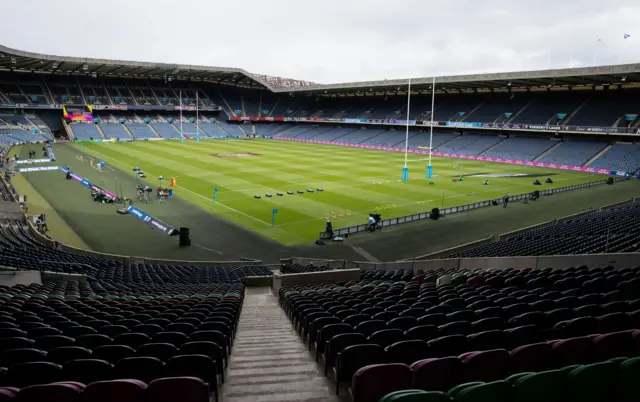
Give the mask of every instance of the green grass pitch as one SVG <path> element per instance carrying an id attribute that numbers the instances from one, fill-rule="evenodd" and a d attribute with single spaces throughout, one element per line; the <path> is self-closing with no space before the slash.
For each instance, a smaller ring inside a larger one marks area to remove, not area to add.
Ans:
<path id="1" fill-rule="evenodd" d="M 433 158 L 433 186 L 425 176 L 427 161 L 424 155 L 409 155 L 409 181 L 401 182 L 404 153 L 274 140 L 248 139 L 192 141 L 140 141 L 132 143 L 87 143 L 73 145 L 86 154 L 102 159 L 108 164 L 134 175 L 133 167 L 140 167 L 147 175 L 147 180 L 155 185 L 160 183 L 155 179 L 161 175 L 167 180 L 175 176 L 178 185 L 175 194 L 203 208 L 285 244 L 294 244 L 315 239 L 324 228 L 326 219 L 331 219 L 335 228 L 365 223 L 370 212 L 380 212 L 384 219 L 428 211 L 435 207 L 450 207 L 500 197 L 506 193 L 517 194 L 543 189 L 599 180 L 604 177 L 586 173 L 444 158 Z M 554 184 L 534 186 L 532 177 L 492 177 L 488 186 L 482 185 L 486 177 L 468 177 L 462 183 L 451 180 L 462 174 L 528 174 L 553 175 Z M 271 222 L 272 208 L 278 208 L 273 228 Z M 213 202 L 213 188 L 218 188 L 217 203 Z M 323 192 L 306 193 L 310 189 L 324 188 Z M 273 198 L 266 198 L 265 193 L 273 193 Z M 262 199 L 255 199 L 254 194 L 262 195 Z M 115 192 L 106 182 L 106 188 Z M 275 196 L 280 191 L 285 196 Z"/>

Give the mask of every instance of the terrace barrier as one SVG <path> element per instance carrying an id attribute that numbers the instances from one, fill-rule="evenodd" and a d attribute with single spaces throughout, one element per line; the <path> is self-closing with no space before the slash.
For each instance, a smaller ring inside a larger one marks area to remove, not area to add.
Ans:
<path id="1" fill-rule="evenodd" d="M 590 267 L 609 266 L 620 269 L 636 266 L 640 258 L 640 253 L 616 253 L 612 254 L 557 255 L 541 256 L 505 257 L 488 257 L 449 259 L 411 260 L 385 263 L 353 262 L 362 271 L 382 270 L 411 269 L 415 270 L 420 269 L 425 271 L 439 269 L 506 269 L 510 268 L 517 269 L 544 269 L 548 268 L 563 269 L 585 265 Z"/>
<path id="2" fill-rule="evenodd" d="M 504 199 L 500 198 L 499 198 L 453 207 L 446 208 L 440 210 L 440 216 L 445 216 L 449 214 L 469 211 L 475 209 L 489 207 L 493 205 L 502 205 Z M 415 214 L 382 220 L 378 223 L 378 227 L 382 228 L 431 218 L 431 212 L 423 212 Z M 540 190 L 540 196 L 544 196 L 585 188 L 606 184 L 607 180 L 600 180 L 598 181 L 583 183 L 562 187 L 552 189 Z M 344 228 L 334 229 L 334 236 L 343 236 L 366 231 L 369 225 L 367 224 L 361 224 Z M 509 201 L 514 202 L 524 200 L 529 198 L 532 192 L 509 196 Z M 324 232 L 320 232 L 319 238 L 323 237 Z M 616 178 L 615 181 L 624 180 L 621 178 Z"/>

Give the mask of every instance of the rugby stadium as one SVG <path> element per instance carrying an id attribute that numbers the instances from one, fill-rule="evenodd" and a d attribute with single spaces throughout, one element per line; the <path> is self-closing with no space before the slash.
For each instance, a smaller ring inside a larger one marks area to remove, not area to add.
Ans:
<path id="1" fill-rule="evenodd" d="M 0 254 L 3 275 L 0 308 L 0 401 L 217 401 L 409 402 L 640 401 L 640 332 L 640 64 L 325 84 L 262 75 L 235 68 L 81 58 L 33 53 L 0 46 L 0 143 L 2 156 Z"/>

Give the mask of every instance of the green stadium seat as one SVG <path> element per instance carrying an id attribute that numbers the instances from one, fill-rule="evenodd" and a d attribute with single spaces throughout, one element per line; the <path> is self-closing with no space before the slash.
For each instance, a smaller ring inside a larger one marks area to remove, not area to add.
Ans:
<path id="1" fill-rule="evenodd" d="M 402 390 L 393 392 L 380 399 L 380 402 L 451 402 L 451 400 L 448 396 L 441 392 L 437 391 L 409 390 Z"/>
<path id="2" fill-rule="evenodd" d="M 619 372 L 617 364 L 610 362 L 602 362 L 581 366 L 571 371 L 568 376 L 568 396 L 567 401 L 572 402 L 609 402 L 614 400 L 616 381 Z"/>
<path id="3" fill-rule="evenodd" d="M 514 382 L 514 402 L 560 402 L 565 400 L 566 389 L 568 384 L 568 377 L 567 373 L 561 370 L 550 370 L 537 373 L 531 373 L 523 376 Z"/>
<path id="4" fill-rule="evenodd" d="M 513 387 L 507 381 L 502 380 L 473 386 L 460 391 L 456 396 L 454 400 L 456 402 L 513 402 Z"/>
<path id="5" fill-rule="evenodd" d="M 640 378 L 640 356 L 623 361 L 620 365 L 618 380 L 617 395 L 616 402 L 636 402 L 640 396 L 640 388 L 639 384 Z"/>
<path id="6" fill-rule="evenodd" d="M 450 398 L 455 399 L 458 394 L 462 391 L 471 387 L 473 387 L 479 385 L 485 384 L 484 382 L 480 381 L 476 381 L 474 382 L 470 382 L 457 385 L 452 388 L 446 393 Z"/>
<path id="7" fill-rule="evenodd" d="M 513 385 L 514 384 L 520 379 L 530 374 L 533 374 L 530 372 L 522 372 L 524 373 L 519 373 L 513 374 L 505 379 L 508 382 Z"/>

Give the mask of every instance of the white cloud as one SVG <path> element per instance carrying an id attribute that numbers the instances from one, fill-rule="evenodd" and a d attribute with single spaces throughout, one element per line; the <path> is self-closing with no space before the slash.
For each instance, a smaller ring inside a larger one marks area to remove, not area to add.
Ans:
<path id="1" fill-rule="evenodd" d="M 509 0 L 322 0 L 318 1 L 264 0 L 223 1 L 219 0 L 108 0 L 96 3 L 76 0 L 53 2 L 49 0 L 21 0 L 17 2 L 3 1 L 0 5 L 0 14 L 7 16 L 0 25 L 0 40 L 3 45 L 27 51 L 72 56 L 208 65 L 243 68 L 251 72 L 328 83 L 484 72 L 527 70 L 592 65 L 595 51 L 598 64 L 640 62 L 640 32 L 633 29 L 640 18 L 640 6 L 636 0 L 577 0 L 569 2 L 546 0 L 531 1 Z M 631 38 L 624 40 L 623 33 L 632 34 Z"/>

